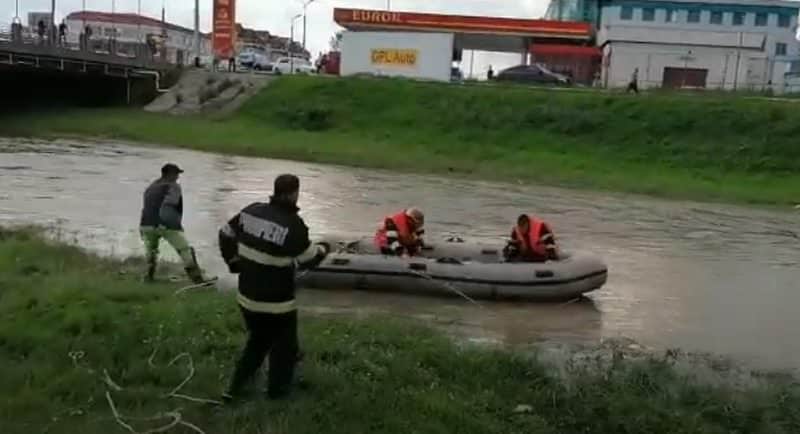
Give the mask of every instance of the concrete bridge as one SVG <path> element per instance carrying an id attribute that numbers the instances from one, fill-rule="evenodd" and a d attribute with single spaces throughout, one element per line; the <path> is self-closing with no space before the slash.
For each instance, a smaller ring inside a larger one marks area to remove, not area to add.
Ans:
<path id="1" fill-rule="evenodd" d="M 44 80 L 55 81 L 61 83 L 49 83 L 47 87 L 53 88 L 55 84 L 60 84 L 64 87 L 71 86 L 70 82 L 78 80 L 87 81 L 93 80 L 100 89 L 104 85 L 112 85 L 125 90 L 118 93 L 129 105 L 137 94 L 147 93 L 147 87 L 153 95 L 163 90 L 165 76 L 179 67 L 162 60 L 158 53 L 153 54 L 145 44 L 133 47 L 126 47 L 128 51 L 124 52 L 117 50 L 113 40 L 81 41 L 80 46 L 63 43 L 59 44 L 47 39 L 26 38 L 19 34 L 7 33 L 0 33 L 0 75 L 9 79 L 0 81 L 5 89 L 0 90 L 5 93 L 15 86 L 36 87 Z"/>

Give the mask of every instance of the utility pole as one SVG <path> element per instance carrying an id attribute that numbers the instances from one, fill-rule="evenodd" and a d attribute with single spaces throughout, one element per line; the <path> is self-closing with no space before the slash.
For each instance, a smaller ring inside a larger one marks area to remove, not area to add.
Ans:
<path id="1" fill-rule="evenodd" d="M 141 0 L 137 0 L 137 16 L 138 14 L 137 21 L 137 42 L 140 46 L 142 41 L 141 34 Z M 137 49 L 137 53 L 139 52 Z"/>
<path id="2" fill-rule="evenodd" d="M 314 2 L 316 0 L 308 0 L 304 2 L 303 3 L 303 35 L 302 44 L 304 51 L 306 48 L 306 39 L 307 21 L 306 16 L 307 8 L 310 4 Z"/>
<path id="3" fill-rule="evenodd" d="M 51 0 L 51 21 L 49 27 L 50 44 L 54 46 L 56 42 L 55 12 L 56 6 L 56 0 Z"/>
<path id="4" fill-rule="evenodd" d="M 199 25 L 199 0 L 195 0 L 194 19 L 194 41 L 193 41 L 195 56 L 195 62 L 196 66 L 199 62 L 200 50 Z"/>
<path id="5" fill-rule="evenodd" d="M 112 29 L 112 36 L 111 36 L 113 40 L 116 40 L 116 36 L 115 15 L 115 0 L 112 0 L 112 9 L 111 13 Z M 115 54 L 117 53 L 112 53 Z"/>
<path id="6" fill-rule="evenodd" d="M 387 3 L 386 10 L 389 11 L 391 10 L 391 0 L 387 0 L 386 5 Z"/>
<path id="7" fill-rule="evenodd" d="M 290 60 L 290 69 L 289 74 L 294 74 L 294 57 L 292 53 L 293 44 L 294 40 L 294 22 L 303 15 L 298 14 L 292 17 L 290 29 L 290 39 L 289 43 L 288 52 Z"/>
<path id="8" fill-rule="evenodd" d="M 86 22 L 86 0 L 82 0 L 82 28 L 80 33 L 82 36 L 83 41 L 81 45 L 83 51 L 84 50 L 89 51 L 89 36 L 87 30 L 86 32 L 87 27 Z"/>

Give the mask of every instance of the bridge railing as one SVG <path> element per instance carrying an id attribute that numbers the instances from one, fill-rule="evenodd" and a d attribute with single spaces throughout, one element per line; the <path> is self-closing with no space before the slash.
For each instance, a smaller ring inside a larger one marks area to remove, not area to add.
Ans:
<path id="1" fill-rule="evenodd" d="M 123 41 L 101 36 L 87 36 L 83 34 L 79 34 L 76 42 L 74 33 L 71 38 L 58 36 L 52 39 L 46 34 L 41 36 L 18 24 L 13 23 L 9 25 L 0 24 L 0 44 L 9 44 L 17 47 L 34 46 L 39 49 L 44 48 L 51 52 L 61 51 L 65 54 L 80 52 L 111 56 L 127 59 L 137 59 L 149 62 L 170 63 L 165 51 L 157 51 L 145 43 Z"/>

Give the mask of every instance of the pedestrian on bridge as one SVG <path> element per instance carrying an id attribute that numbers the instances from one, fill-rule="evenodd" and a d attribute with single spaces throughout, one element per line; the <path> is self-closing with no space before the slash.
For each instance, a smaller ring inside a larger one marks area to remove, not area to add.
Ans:
<path id="1" fill-rule="evenodd" d="M 66 23 L 62 20 L 62 21 L 59 25 L 59 44 L 63 46 L 66 45 L 66 39 L 67 27 Z"/>
<path id="2" fill-rule="evenodd" d="M 45 36 L 46 30 L 46 26 L 43 20 L 39 20 L 37 26 L 37 33 L 39 37 L 40 43 L 44 43 Z"/>

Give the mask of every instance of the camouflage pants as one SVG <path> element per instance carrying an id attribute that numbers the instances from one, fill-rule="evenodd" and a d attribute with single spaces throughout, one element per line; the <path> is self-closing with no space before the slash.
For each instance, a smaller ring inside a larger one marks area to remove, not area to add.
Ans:
<path id="1" fill-rule="evenodd" d="M 145 247 L 147 262 L 153 267 L 157 262 L 159 251 L 159 245 L 162 238 L 167 241 L 178 254 L 184 264 L 184 268 L 191 269 L 199 268 L 195 257 L 193 248 L 188 243 L 183 231 L 177 230 L 173 230 L 162 227 L 141 226 L 140 229 L 140 234 Z"/>

